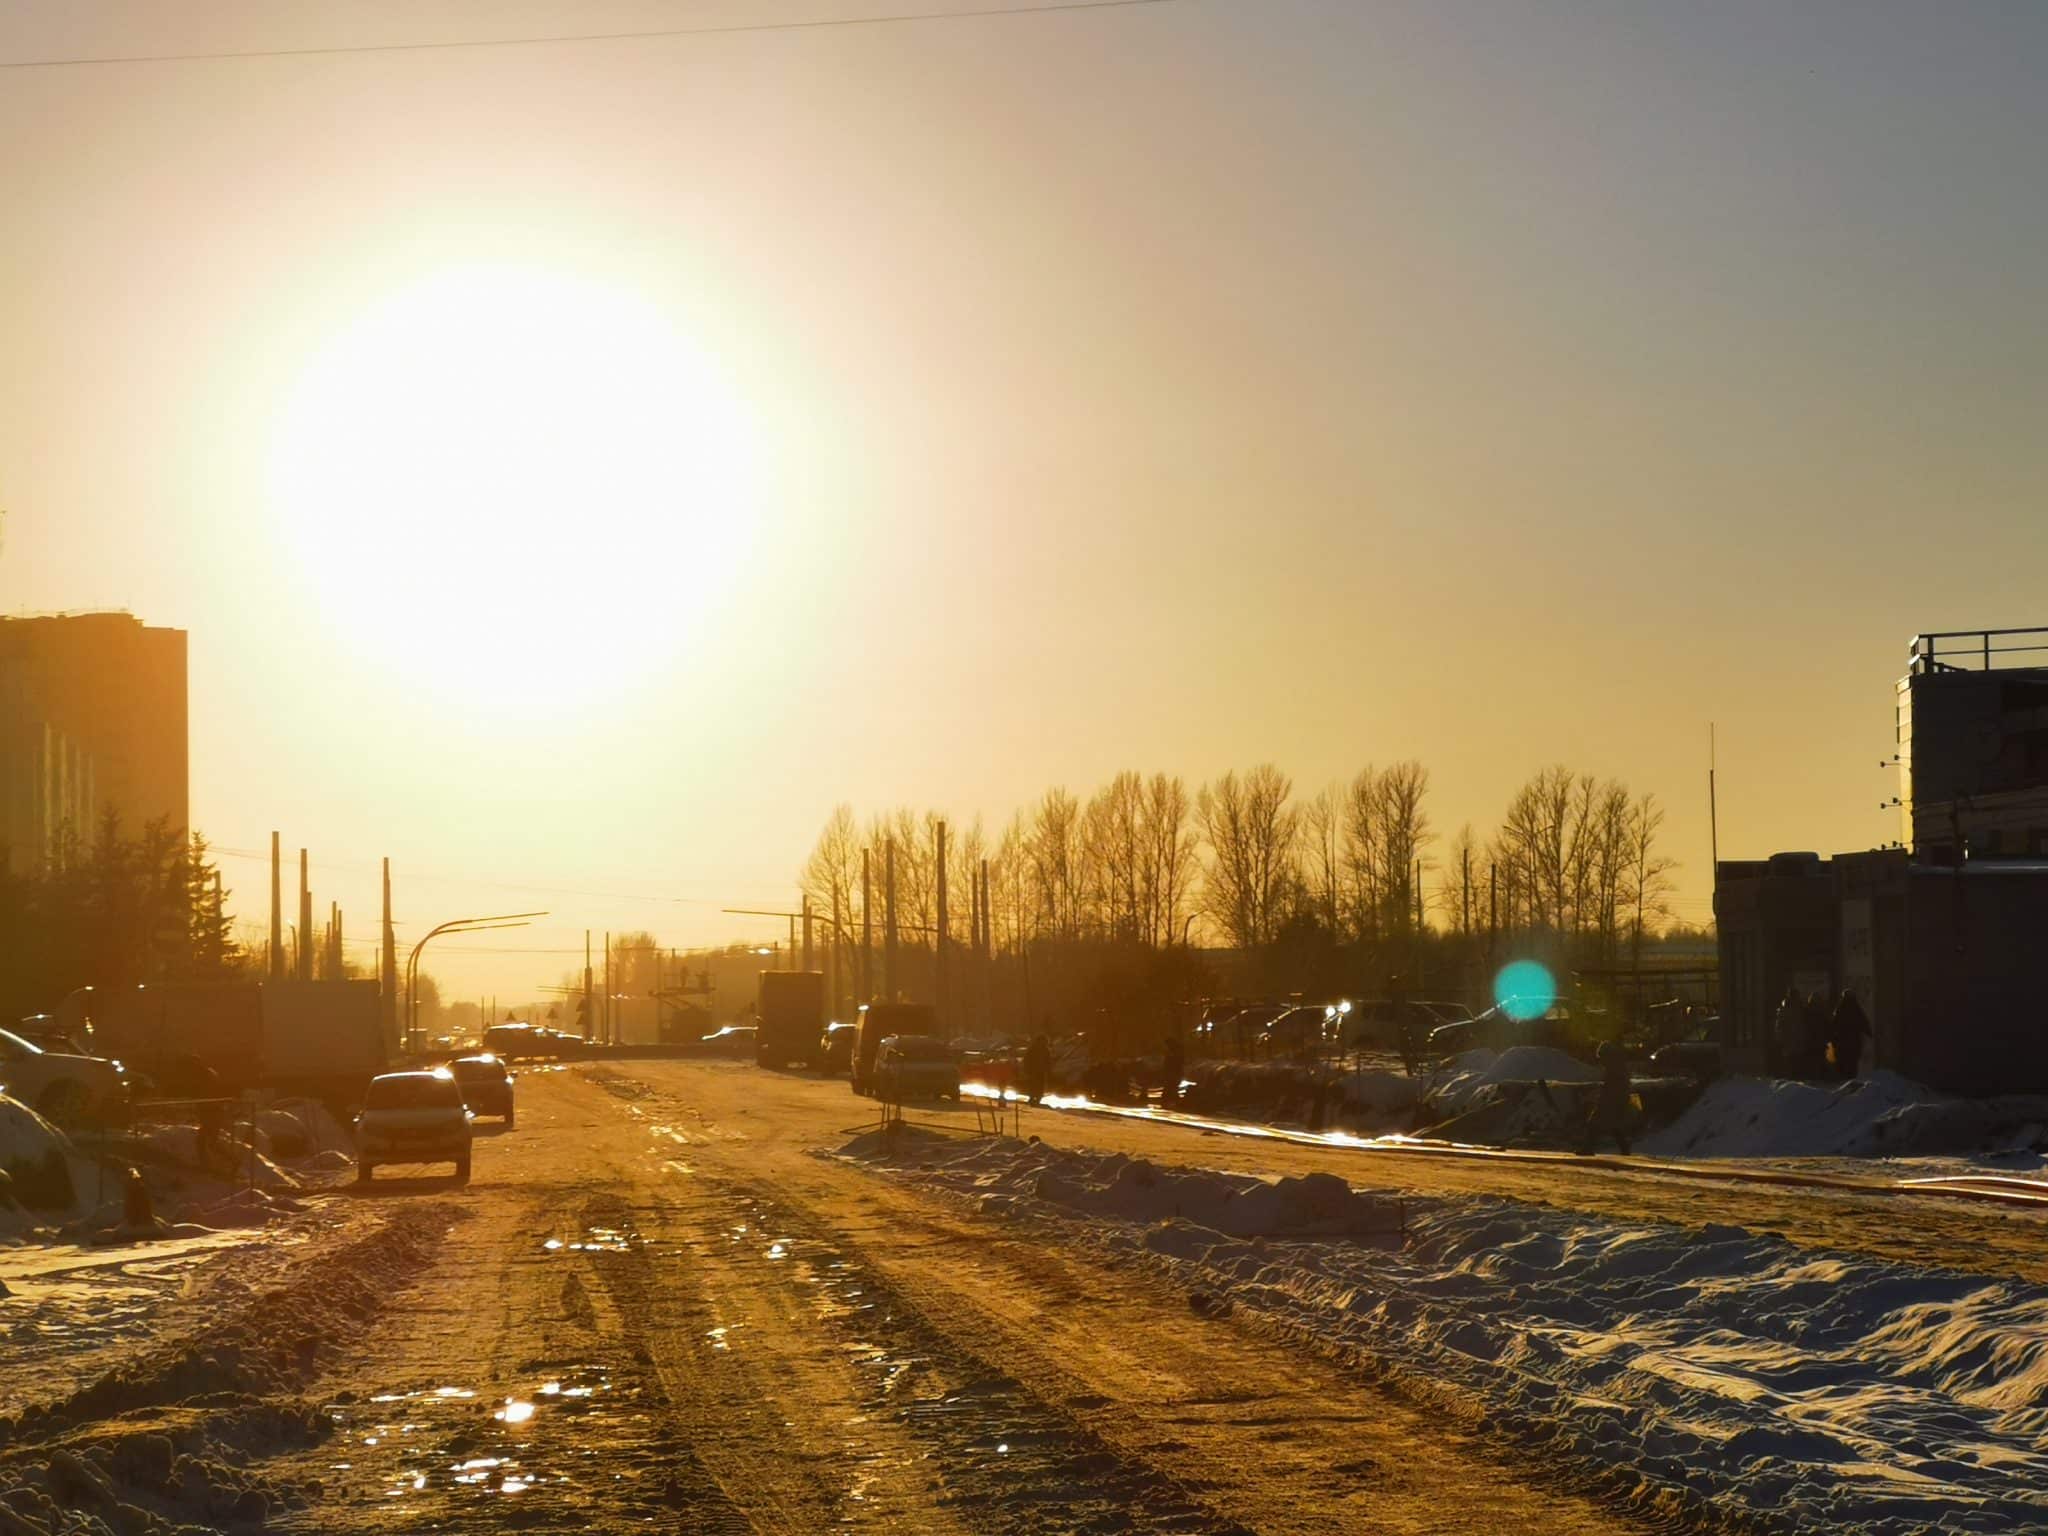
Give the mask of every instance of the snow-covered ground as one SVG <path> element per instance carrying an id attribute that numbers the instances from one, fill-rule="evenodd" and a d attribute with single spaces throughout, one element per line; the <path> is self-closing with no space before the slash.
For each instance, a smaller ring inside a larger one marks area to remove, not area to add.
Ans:
<path id="1" fill-rule="evenodd" d="M 1009 1139 L 910 1142 L 892 1152 L 864 1137 L 846 1154 L 885 1163 L 898 1175 L 972 1199 L 987 1213 L 1055 1224 L 1060 1235 L 1114 1260 L 1168 1274 L 1207 1312 L 1234 1310 L 1374 1365 L 1569 1462 L 1647 1510 L 1738 1510 L 1766 1529 L 1852 1531 L 1891 1536 L 1930 1531 L 2004 1533 L 2048 1529 L 2048 1289 L 1799 1248 L 1768 1232 L 1633 1224 L 1489 1199 L 1409 1201 L 1353 1191 L 1331 1176 L 1265 1186 L 1241 1176 L 1072 1153 Z"/>

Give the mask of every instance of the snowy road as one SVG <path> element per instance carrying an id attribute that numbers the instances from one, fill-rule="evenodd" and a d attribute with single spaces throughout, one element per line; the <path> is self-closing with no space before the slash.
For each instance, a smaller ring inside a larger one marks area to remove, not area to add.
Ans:
<path id="1" fill-rule="evenodd" d="M 1394 1353 L 1315 1336 L 1316 1318 L 1228 1300 L 1229 1280 L 1204 1249 L 1134 1255 L 1131 1232 L 1071 1240 L 1024 1212 L 983 1208 L 940 1168 L 883 1167 L 837 1154 L 873 1110 L 840 1086 L 724 1065 L 648 1062 L 528 1076 L 517 1131 L 479 1141 L 473 1184 L 397 1180 L 329 1199 L 298 1241 L 207 1261 L 154 1315 L 157 1326 L 101 1350 L 113 1373 L 29 1371 L 11 1333 L 0 1362 L 34 1408 L 0 1424 L 0 1490 L 15 1482 L 0 1531 L 58 1529 L 62 1508 L 93 1510 L 117 1532 L 254 1521 L 291 1530 L 720 1530 L 1605 1532 L 1716 1527 L 1713 1507 L 1539 1451 L 1487 1372 L 1441 1373 L 1441 1393 Z M 1454 1271 L 1461 1245 L 1499 1248 L 1495 1300 L 1452 1338 L 1479 1360 L 1518 1328 L 1518 1293 L 1548 1339 L 1602 1327 L 1541 1286 L 1542 1249 L 1574 1222 L 1741 1223 L 1793 1271 L 1801 1246 L 2040 1280 L 2044 1227 L 2036 1216 L 1911 1199 L 1683 1186 L 1653 1174 L 1427 1163 L 1361 1166 L 1358 1154 L 1046 1112 L 1024 1124 L 1047 1144 L 1270 1175 L 1334 1170 L 1457 1196 L 1498 1191 L 1561 1213 L 1525 1221 L 1532 1244 L 1511 1251 L 1468 1219 L 1444 1215 L 1426 1235 Z M 1384 1278 L 1384 1243 L 1352 1237 L 1352 1292 Z M 1685 1368 L 1688 1342 L 1645 1314 L 1633 1326 Z M 1418 1310 L 1463 1303 L 1456 1285 L 1412 1288 Z M 2007 1452 L 2025 1463 L 2033 1429 L 2020 1404 Z M 1672 1402 L 1696 1407 L 1700 1383 L 1677 1381 Z M 924 1116 L 971 1130 L 971 1110 Z"/>

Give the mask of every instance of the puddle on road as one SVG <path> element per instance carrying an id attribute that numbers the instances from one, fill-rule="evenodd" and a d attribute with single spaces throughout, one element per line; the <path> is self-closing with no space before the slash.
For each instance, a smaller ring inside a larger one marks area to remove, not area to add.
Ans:
<path id="1" fill-rule="evenodd" d="M 564 1252 L 607 1253 L 621 1253 L 630 1251 L 641 1242 L 641 1233 L 630 1227 L 616 1227 L 605 1225 L 593 1225 L 586 1228 L 581 1236 L 573 1239 L 551 1236 L 543 1240 L 540 1245 L 544 1252 L 555 1254 Z"/>
<path id="2" fill-rule="evenodd" d="M 596 1403 L 614 1388 L 610 1369 L 598 1364 L 574 1363 L 552 1367 L 525 1393 L 481 1401 L 477 1389 L 448 1385 L 378 1393 L 364 1402 L 329 1403 L 325 1414 L 356 1447 L 355 1460 L 332 1462 L 329 1469 L 374 1485 L 385 1499 L 445 1492 L 516 1494 L 544 1485 L 574 1482 L 565 1470 L 535 1460 L 592 1456 L 589 1448 L 572 1444 L 549 1446 L 548 1422 L 559 1414 L 580 1418 L 600 1412 Z M 403 1405 L 404 1417 L 390 1416 L 393 1405 Z"/>

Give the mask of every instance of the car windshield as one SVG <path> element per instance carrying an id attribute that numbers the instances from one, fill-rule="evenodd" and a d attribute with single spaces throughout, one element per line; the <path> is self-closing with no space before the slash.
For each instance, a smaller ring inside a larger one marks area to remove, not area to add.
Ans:
<path id="1" fill-rule="evenodd" d="M 463 1058 L 452 1063 L 452 1070 L 459 1079 L 483 1079 L 500 1077 L 504 1071 L 502 1064 L 495 1058 Z"/>
<path id="2" fill-rule="evenodd" d="M 365 1100 L 365 1109 L 404 1109 L 460 1107 L 461 1101 L 458 1087 L 452 1077 L 423 1073 L 410 1073 L 380 1077 L 372 1080 Z"/>
<path id="3" fill-rule="evenodd" d="M 43 1049 L 34 1043 L 8 1030 L 0 1029 L 0 1047 L 34 1055 L 44 1054 Z"/>
<path id="4" fill-rule="evenodd" d="M 893 1054 L 900 1058 L 916 1061 L 944 1061 L 952 1059 L 950 1048 L 942 1041 L 928 1036 L 897 1036 L 892 1047 Z"/>

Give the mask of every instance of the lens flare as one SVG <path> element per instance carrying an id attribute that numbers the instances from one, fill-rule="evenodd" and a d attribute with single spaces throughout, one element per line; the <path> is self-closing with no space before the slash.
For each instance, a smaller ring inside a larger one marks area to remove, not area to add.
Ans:
<path id="1" fill-rule="evenodd" d="M 1503 1012 L 1516 1021 L 1526 1021 L 1542 1017 L 1556 1002 L 1557 990 L 1554 978 L 1545 966 L 1535 960 L 1519 960 L 1510 963 L 1497 974 L 1494 984 L 1494 998 Z"/>

